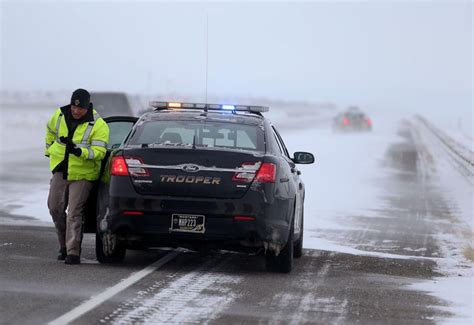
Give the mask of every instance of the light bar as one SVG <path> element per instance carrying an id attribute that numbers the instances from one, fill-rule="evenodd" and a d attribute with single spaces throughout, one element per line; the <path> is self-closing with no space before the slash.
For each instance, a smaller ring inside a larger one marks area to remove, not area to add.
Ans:
<path id="1" fill-rule="evenodd" d="M 180 103 L 174 102 L 170 102 L 169 104 L 168 102 L 168 107 L 173 108 L 181 108 L 182 106 L 182 104 Z"/>
<path id="2" fill-rule="evenodd" d="M 154 101 L 150 101 L 149 105 L 157 110 L 160 110 L 170 108 L 196 109 L 204 110 L 205 111 L 210 110 L 214 110 L 239 111 L 244 111 L 256 113 L 261 113 L 269 111 L 269 107 L 263 106 L 238 105 L 220 104 L 214 104 L 192 103 L 166 102 Z"/>
<path id="3" fill-rule="evenodd" d="M 149 106 L 155 108 L 166 108 L 168 107 L 168 103 L 166 102 L 151 101 L 150 103 L 149 101 Z"/>
<path id="4" fill-rule="evenodd" d="M 238 107 L 237 105 L 235 110 L 240 111 L 246 111 L 264 113 L 262 112 L 267 112 L 269 111 L 269 107 L 265 106 L 247 106 L 239 105 Z"/>

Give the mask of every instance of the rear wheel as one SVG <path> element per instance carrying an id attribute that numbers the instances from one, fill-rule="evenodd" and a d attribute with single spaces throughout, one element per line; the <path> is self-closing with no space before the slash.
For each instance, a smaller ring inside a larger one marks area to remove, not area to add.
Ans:
<path id="1" fill-rule="evenodd" d="M 293 264 L 294 236 L 294 219 L 293 219 L 289 233 L 287 242 L 283 248 L 277 256 L 274 251 L 268 250 L 265 255 L 266 261 L 266 267 L 268 271 L 274 272 L 285 273 L 289 273 L 292 269 Z"/>
<path id="2" fill-rule="evenodd" d="M 294 250 L 293 255 L 294 253 L 294 258 L 299 258 L 302 256 L 303 252 L 303 243 L 304 223 L 304 209 L 302 206 L 301 213 L 301 217 L 300 215 L 301 221 L 300 236 L 298 240 L 294 242 Z"/>
<path id="3" fill-rule="evenodd" d="M 126 252 L 126 248 L 125 243 L 118 240 L 115 235 L 106 233 L 102 235 L 96 232 L 96 241 L 95 245 L 96 255 L 97 260 L 101 263 L 108 263 L 106 264 L 115 263 L 122 263 L 124 259 Z M 105 239 L 105 245 L 103 244 Z"/>

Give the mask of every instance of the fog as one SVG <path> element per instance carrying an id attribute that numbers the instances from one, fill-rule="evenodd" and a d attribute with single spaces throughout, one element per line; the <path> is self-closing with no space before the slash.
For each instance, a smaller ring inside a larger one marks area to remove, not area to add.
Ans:
<path id="1" fill-rule="evenodd" d="M 472 1 L 392 1 L 234 2 L 203 2 L 61 1 L 3 1 L 1 5 L 1 87 L 3 91 L 71 91 L 79 87 L 94 90 L 116 90 L 146 95 L 170 94 L 174 97 L 183 96 L 201 102 L 214 97 L 224 101 L 231 98 L 263 98 L 335 103 L 341 107 L 354 104 L 372 111 L 393 110 L 411 112 L 420 111 L 433 115 L 455 115 L 459 118 L 472 117 Z"/>

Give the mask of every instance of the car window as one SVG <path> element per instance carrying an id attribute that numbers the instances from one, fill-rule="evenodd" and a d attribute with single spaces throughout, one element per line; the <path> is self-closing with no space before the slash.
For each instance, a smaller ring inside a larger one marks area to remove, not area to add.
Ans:
<path id="1" fill-rule="evenodd" d="M 282 153 L 283 154 L 289 158 L 290 158 L 289 155 L 288 151 L 281 137 L 276 129 L 272 126 L 274 133 L 276 137 L 277 141 L 278 144 Z"/>
<path id="2" fill-rule="evenodd" d="M 142 124 L 131 138 L 128 144 L 133 145 L 139 144 L 174 145 L 191 145 L 194 143 L 199 146 L 211 148 L 220 147 L 234 149 L 243 149 L 248 150 L 263 151 L 264 147 L 263 140 L 263 132 L 258 126 L 254 125 L 210 121 L 208 122 L 182 121 L 149 121 Z"/>
<path id="3" fill-rule="evenodd" d="M 279 141 L 277 136 L 275 132 L 274 131 L 273 129 L 272 132 L 272 133 L 276 143 L 279 151 L 281 155 L 282 153 L 283 155 L 283 151 L 280 141 Z"/>
<path id="4" fill-rule="evenodd" d="M 133 122 L 127 121 L 116 121 L 112 122 L 107 123 L 109 127 L 109 138 L 108 149 L 112 149 L 117 147 L 120 146 L 123 141 L 129 133 L 134 124 Z"/>

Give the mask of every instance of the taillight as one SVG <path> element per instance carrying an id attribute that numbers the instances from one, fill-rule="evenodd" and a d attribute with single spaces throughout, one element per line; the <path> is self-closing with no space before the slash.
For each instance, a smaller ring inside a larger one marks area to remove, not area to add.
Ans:
<path id="1" fill-rule="evenodd" d="M 256 173 L 260 167 L 261 166 L 261 162 L 244 162 L 241 167 L 241 171 L 237 172 L 233 175 L 232 181 L 237 182 L 241 182 L 250 183 L 252 182 L 254 178 Z"/>
<path id="2" fill-rule="evenodd" d="M 130 175 L 134 176 L 145 177 L 150 176 L 149 171 L 145 168 L 144 168 L 140 165 L 145 165 L 142 159 L 137 157 L 126 157 L 125 159 Z"/>
<path id="3" fill-rule="evenodd" d="M 367 117 L 366 122 L 369 126 L 372 125 L 372 122 L 370 118 L 368 118 Z"/>
<path id="4" fill-rule="evenodd" d="M 129 176 L 127 165 L 123 156 L 117 156 L 112 158 L 111 169 L 111 175 L 116 176 Z"/>
<path id="5" fill-rule="evenodd" d="M 343 120 L 343 124 L 346 125 L 348 125 L 350 123 L 349 119 L 345 118 Z"/>
<path id="6" fill-rule="evenodd" d="M 256 176 L 256 180 L 257 182 L 266 183 L 274 183 L 276 178 L 276 165 L 272 163 L 263 163 L 260 168 Z"/>
<path id="7" fill-rule="evenodd" d="M 111 171 L 111 175 L 116 176 L 151 176 L 146 168 L 141 167 L 141 165 L 144 165 L 142 158 L 133 157 L 129 157 L 117 156 L 112 158 Z"/>
<path id="8" fill-rule="evenodd" d="M 240 182 L 251 183 L 255 178 L 255 181 L 263 183 L 274 183 L 276 176 L 276 165 L 272 163 L 249 162 L 242 163 L 241 171 L 234 173 L 232 180 L 235 182 Z"/>

